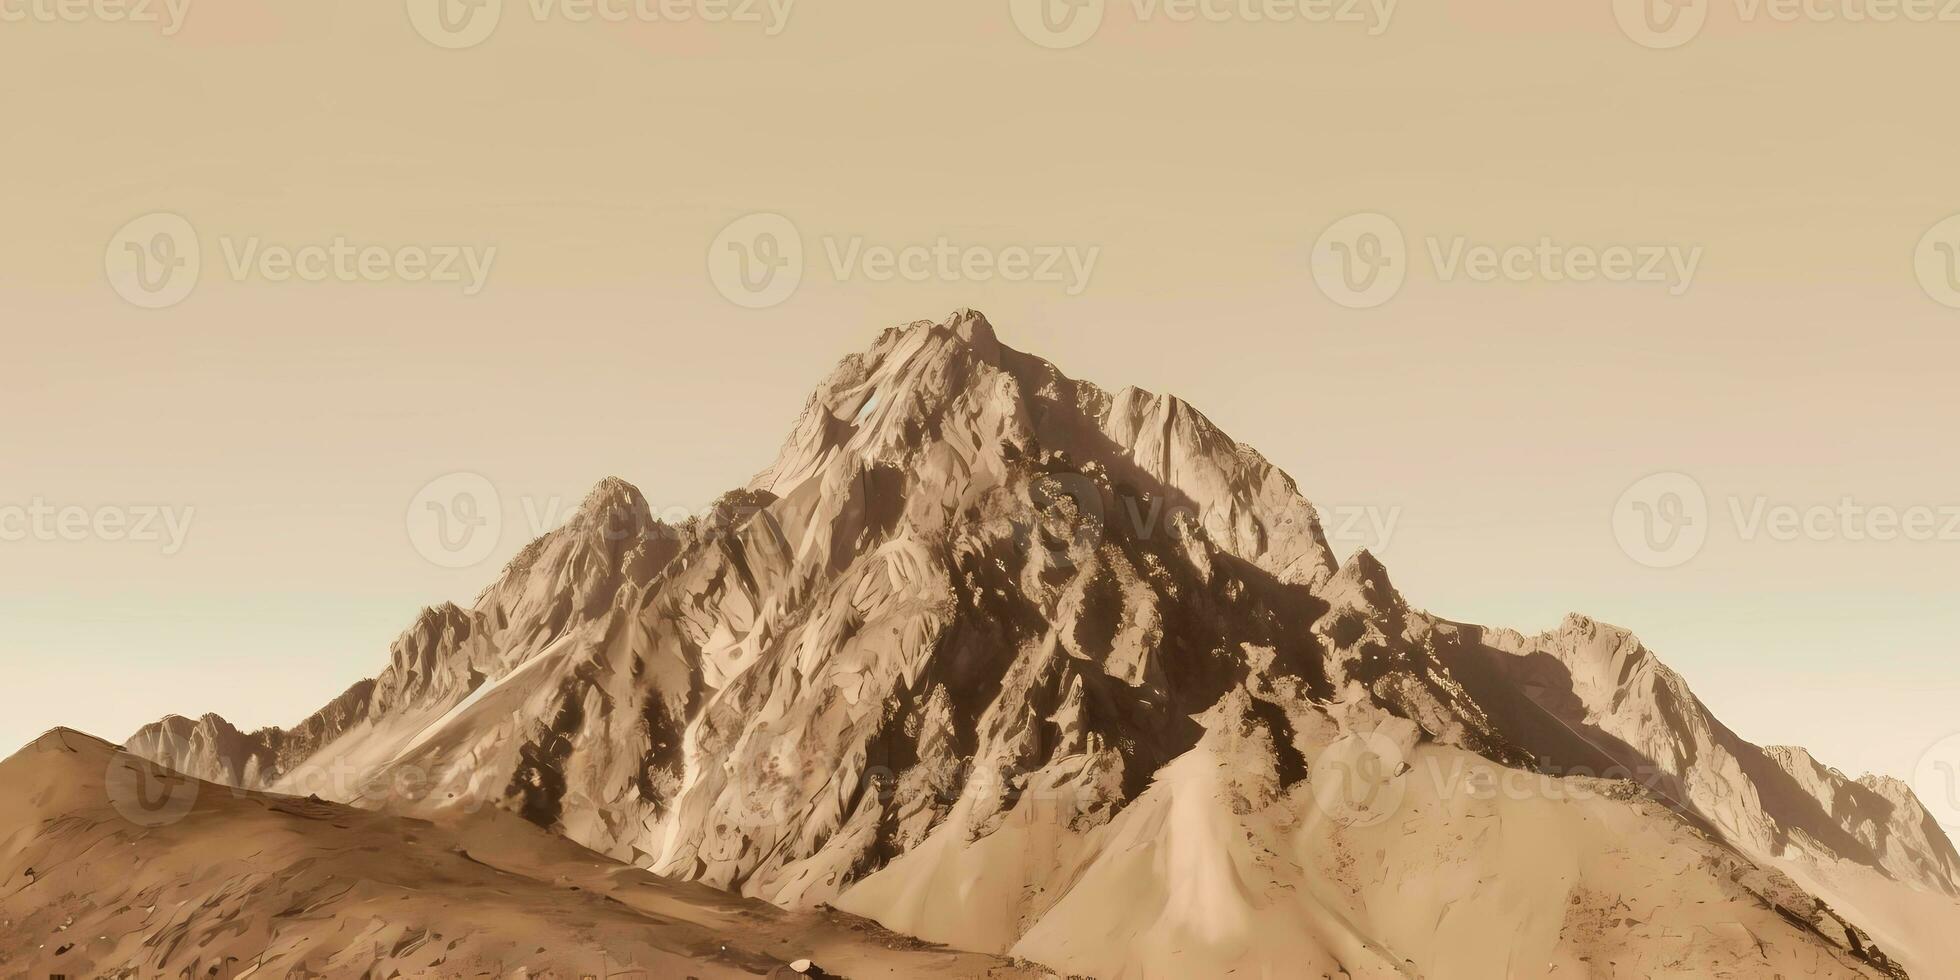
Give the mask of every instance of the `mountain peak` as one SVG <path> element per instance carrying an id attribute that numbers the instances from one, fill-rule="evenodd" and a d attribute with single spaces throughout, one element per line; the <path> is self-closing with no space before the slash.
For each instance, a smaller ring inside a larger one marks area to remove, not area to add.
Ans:
<path id="1" fill-rule="evenodd" d="M 3 760 L 9 767 L 32 756 L 58 752 L 90 756 L 104 757 L 116 751 L 116 747 L 100 738 L 72 728 L 57 726 L 46 731 Z"/>
<path id="2" fill-rule="evenodd" d="M 999 343 L 992 324 L 984 313 L 970 308 L 961 308 L 952 314 L 946 324 L 959 338 L 975 350 L 983 359 L 998 360 Z"/>
<path id="3" fill-rule="evenodd" d="M 88 733 L 65 726 L 57 726 L 48 730 L 28 744 L 32 747 L 43 749 L 59 749 L 75 750 L 78 745 L 93 748 L 101 747 L 114 748 L 106 741 Z"/>
<path id="4" fill-rule="evenodd" d="M 636 512 L 645 508 L 646 502 L 641 490 L 618 476 L 606 476 L 593 486 L 582 501 L 578 512 L 582 515 L 596 515 L 618 510 Z"/>
<path id="5" fill-rule="evenodd" d="M 1322 592 L 1331 601 L 1350 601 L 1364 609 L 1385 610 L 1401 604 L 1401 597 L 1391 581 L 1385 565 L 1368 549 L 1360 548 L 1353 552 L 1331 577 Z"/>

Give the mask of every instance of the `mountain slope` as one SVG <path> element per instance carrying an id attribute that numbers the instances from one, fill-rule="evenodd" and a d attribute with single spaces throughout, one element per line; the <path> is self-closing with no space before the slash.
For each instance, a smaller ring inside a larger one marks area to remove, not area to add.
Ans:
<path id="1" fill-rule="evenodd" d="M 1513 689 L 1527 692 L 1539 707 L 1576 729 L 1596 732 L 1617 749 L 1614 761 L 1634 771 L 1634 776 L 1681 799 L 1717 826 L 1724 837 L 1753 855 L 1851 861 L 1929 891 L 1960 898 L 1960 856 L 1907 786 L 1895 780 L 1851 780 L 1817 762 L 1802 748 L 1753 746 L 1726 728 L 1696 699 L 1682 678 L 1647 651 L 1630 632 L 1572 615 L 1556 630 L 1529 638 L 1507 631 L 1483 633 L 1485 658 Z"/>
<path id="2" fill-rule="evenodd" d="M 1073 971 L 1176 976 L 1249 954 L 1245 935 L 1273 936 L 1272 963 L 1313 962 L 1355 974 L 1536 975 L 1537 966 L 1453 956 L 1450 937 L 1471 936 L 1551 962 L 1648 962 L 1683 971 L 1786 969 L 1793 975 L 1850 975 L 1893 968 L 1868 937 L 1767 868 L 1778 860 L 1849 863 L 1888 884 L 1944 897 L 1958 893 L 1952 847 L 1900 786 L 1861 786 L 1736 739 L 1630 636 L 1580 619 L 1540 638 L 1441 621 L 1408 606 L 1372 555 L 1335 562 L 1313 510 L 1288 477 L 1177 398 L 1129 389 L 1110 394 L 1000 343 L 982 315 L 888 330 L 819 385 L 776 460 L 704 520 L 678 529 L 652 521 L 637 490 L 608 480 L 569 523 L 529 548 L 472 607 L 429 610 L 396 646 L 389 667 L 292 731 L 239 734 L 219 719 L 167 719 L 132 738 L 131 750 L 204 775 L 430 815 L 489 802 L 625 861 L 792 907 L 835 902 L 926 938 L 1021 954 Z M 1499 846 L 1450 855 L 1455 839 L 1487 840 L 1490 822 L 1536 827 L 1557 847 L 1536 858 Z M 1417 792 L 1442 769 L 1528 787 L 1485 807 L 1454 777 Z M 1407 918 L 1385 907 L 1452 874 L 1454 900 Z M 1132 944 L 1086 942 L 1075 926 L 1086 915 L 1105 936 L 1182 937 L 1138 961 Z M 1608 914 L 1673 895 L 1717 918 Z M 1597 855 L 1606 840 L 1638 832 L 1659 850 L 1615 861 Z M 1370 879 L 1325 857 L 1346 850 L 1394 874 Z M 1425 817 L 1376 812 L 1380 794 L 1420 801 Z M 1594 776 L 1630 776 L 1583 800 L 1564 799 Z M 1115 890 L 1148 897 L 1143 908 L 1094 900 Z"/>
<path id="3" fill-rule="evenodd" d="M 343 976 L 610 975 L 723 977 L 790 976 L 786 962 L 810 956 L 833 973 L 861 977 L 1029 977 L 1043 974 L 992 957 L 934 950 L 839 915 L 793 913 L 630 869 L 495 812 L 439 823 L 397 818 L 315 800 L 235 791 L 155 767 L 88 736 L 56 729 L 0 764 L 0 826 L 12 828 L 0 844 L 0 965 L 7 975 L 176 976 Z"/>

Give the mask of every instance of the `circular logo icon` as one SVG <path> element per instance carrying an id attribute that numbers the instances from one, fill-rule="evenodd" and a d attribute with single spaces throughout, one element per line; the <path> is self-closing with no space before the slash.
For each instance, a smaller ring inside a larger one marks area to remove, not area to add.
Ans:
<path id="1" fill-rule="evenodd" d="M 189 296 L 197 284 L 201 269 L 201 252 L 196 232 L 188 220 L 168 212 L 156 212 L 132 220 L 115 233 L 105 249 L 105 269 L 112 288 L 128 302 L 146 309 L 160 309 L 176 305 Z"/>
<path id="2" fill-rule="evenodd" d="M 1960 309 L 1960 214 L 1956 214 L 1934 225 L 1921 239 L 1915 252 L 1914 262 L 1916 275 L 1922 287 L 1932 299 L 1947 307 Z"/>
<path id="3" fill-rule="evenodd" d="M 154 828 L 176 823 L 189 814 L 199 795 L 199 781 L 127 752 L 118 751 L 112 758 L 105 773 L 106 795 L 113 808 L 124 818 L 140 826 Z"/>
<path id="4" fill-rule="evenodd" d="M 1018 546 L 1027 554 L 1043 553 L 1051 567 L 1072 567 L 1074 553 L 1092 553 L 1102 542 L 1105 530 L 1105 509 L 1101 487 L 1093 478 L 1081 473 L 1059 472 L 1031 477 L 1027 489 L 1029 511 L 1024 518 L 1012 522 Z"/>
<path id="5" fill-rule="evenodd" d="M 501 498 L 489 480 L 475 473 L 453 473 L 429 482 L 411 501 L 406 517 L 406 524 L 410 540 L 417 552 L 433 564 L 446 568 L 463 568 L 476 565 L 488 558 L 500 540 L 502 516 Z"/>
<path id="6" fill-rule="evenodd" d="M 1385 215 L 1370 212 L 1351 215 L 1330 225 L 1315 243 L 1311 257 L 1312 275 L 1321 292 L 1336 303 L 1350 309 L 1371 309 L 1385 304 L 1398 293 L 1407 276 L 1407 252 L 1405 238 L 1398 224 Z"/>
<path id="7" fill-rule="evenodd" d="M 740 767 L 743 783 L 734 794 L 737 798 L 727 811 L 736 819 L 736 828 L 781 827 L 786 825 L 814 799 L 818 788 L 829 782 L 819 774 L 819 763 L 815 754 L 787 749 L 781 738 L 763 740 L 748 757 L 746 765 Z"/>
<path id="8" fill-rule="evenodd" d="M 1015 23 L 1023 35 L 1042 47 L 1059 50 L 1076 47 L 1090 40 L 1099 30 L 1105 14 L 1106 0 L 1008 0 Z"/>
<path id="9" fill-rule="evenodd" d="M 726 226 L 711 243 L 708 259 L 710 276 L 718 291 L 731 302 L 750 309 L 773 307 L 787 300 L 799 287 L 804 271 L 803 243 L 795 224 L 781 214 L 757 213 L 744 216 Z"/>
<path id="10" fill-rule="evenodd" d="M 456 50 L 471 48 L 486 41 L 500 24 L 503 0 L 406 0 L 408 14 L 412 25 L 424 39 L 441 48 Z"/>
<path id="11" fill-rule="evenodd" d="M 1912 790 L 1936 821 L 1953 831 L 1960 830 L 1960 734 L 1954 734 L 1934 743 L 1921 757 L 1913 773 Z"/>
<path id="12" fill-rule="evenodd" d="M 1376 732 L 1346 735 L 1327 747 L 1314 762 L 1310 774 L 1313 795 L 1320 810 L 1335 821 L 1350 827 L 1372 826 L 1388 819 L 1398 810 L 1406 793 L 1406 786 L 1401 778 L 1407 761 L 1400 747 L 1395 741 Z"/>
<path id="13" fill-rule="evenodd" d="M 1613 530 L 1622 550 L 1640 564 L 1654 568 L 1672 568 L 1683 564 L 1695 557 L 1706 542 L 1709 529 L 1709 513 L 1706 495 L 1698 482 L 1686 474 L 1669 472 L 1651 475 L 1630 486 L 1620 497 L 1613 512 Z"/>
<path id="14" fill-rule="evenodd" d="M 1628 38 L 1645 47 L 1658 50 L 1677 48 L 1690 42 L 1702 31 L 1707 18 L 1709 0 L 1613 0 L 1614 13 L 1621 30 Z"/>

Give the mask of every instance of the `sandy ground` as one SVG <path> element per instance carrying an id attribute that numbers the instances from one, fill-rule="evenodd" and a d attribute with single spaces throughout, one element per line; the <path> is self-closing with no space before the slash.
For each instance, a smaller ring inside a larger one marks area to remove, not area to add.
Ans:
<path id="1" fill-rule="evenodd" d="M 1615 798 L 1612 783 L 1546 778 L 1505 769 L 1467 752 L 1426 744 L 1413 749 L 1410 769 L 1355 799 L 1329 806 L 1325 779 L 1280 789 L 1256 765 L 1260 754 L 1207 743 L 1168 766 L 1139 800 L 1109 825 L 1074 841 L 1034 814 L 1018 814 L 990 836 L 965 845 L 953 826 L 846 895 L 843 906 L 924 936 L 1000 949 L 1068 971 L 1113 980 L 1197 977 L 1457 978 L 1864 977 L 1880 975 L 1825 939 L 1786 920 L 1771 904 L 1784 894 L 1743 856 L 1693 830 L 1648 800 Z"/>
<path id="2" fill-rule="evenodd" d="M 786 962 L 808 956 L 830 975 L 853 977 L 1033 977 L 1050 975 L 997 957 L 949 951 L 887 932 L 864 920 L 831 911 L 790 912 L 698 885 L 672 882 L 609 860 L 504 814 L 487 812 L 440 824 L 399 818 L 312 800 L 238 791 L 160 770 L 89 736 L 57 729 L 0 764 L 0 974 L 8 976 L 213 977 L 728 977 L 789 976 Z"/>
<path id="3" fill-rule="evenodd" d="M 1812 893 L 1830 897 L 1838 911 L 1870 932 L 1874 940 L 1902 964 L 1914 980 L 1960 980 L 1960 901 L 1888 878 L 1868 868 L 1845 862 L 1824 866 L 1801 860 L 1780 861 L 1777 866 Z"/>

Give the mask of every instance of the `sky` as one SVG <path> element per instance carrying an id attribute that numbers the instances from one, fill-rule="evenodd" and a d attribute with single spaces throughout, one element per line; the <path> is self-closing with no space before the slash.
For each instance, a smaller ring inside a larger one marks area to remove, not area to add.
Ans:
<path id="1" fill-rule="evenodd" d="M 1951 68 L 1960 23 L 1779 20 L 1745 0 L 1706 1 L 1689 23 L 1642 19 L 1623 1 L 1353 6 L 1358 22 L 1316 22 L 1316 5 L 1211 3 L 1193 20 L 1176 3 L 1118 0 L 1042 17 L 1034 3 L 611 3 L 584 21 L 579 1 L 505 0 L 493 25 L 422 5 L 147 1 L 133 22 L 111 3 L 1 2 L 0 361 L 0 746 L 64 724 L 118 740 L 161 714 L 218 712 L 243 727 L 292 723 L 386 661 L 388 644 L 425 604 L 470 600 L 511 554 L 609 474 L 640 486 L 657 510 L 697 508 L 769 463 L 815 382 L 886 327 L 970 307 L 987 311 L 1003 339 L 1083 379 L 1177 393 L 1286 470 L 1329 519 L 1335 550 L 1374 549 L 1410 602 L 1449 618 L 1542 631 L 1575 610 L 1635 630 L 1734 730 L 1757 743 L 1800 743 L 1840 769 L 1906 777 L 1949 824 L 1960 824 L 1956 787 L 1922 778 L 1959 767 L 1960 463 L 1952 452 L 1960 342 Z M 423 507 L 456 487 L 457 473 L 493 488 L 499 519 L 468 557 L 429 549 Z"/>

